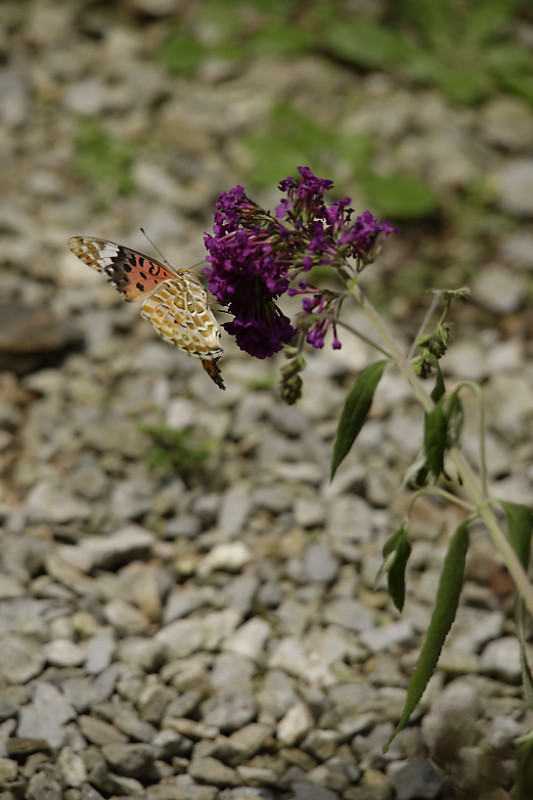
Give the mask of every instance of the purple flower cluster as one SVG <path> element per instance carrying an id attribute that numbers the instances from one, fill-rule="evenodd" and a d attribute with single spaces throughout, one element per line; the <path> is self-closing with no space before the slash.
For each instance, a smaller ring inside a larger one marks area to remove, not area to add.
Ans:
<path id="1" fill-rule="evenodd" d="M 216 206 L 213 235 L 206 234 L 205 240 L 210 268 L 206 271 L 210 290 L 235 318 L 223 326 L 234 335 L 239 346 L 252 355 L 262 358 L 272 355 L 293 339 L 296 330 L 275 302 L 282 294 L 303 294 L 303 311 L 297 319 L 298 327 L 305 331 L 307 341 L 316 348 L 323 347 L 325 334 L 332 328 L 334 349 L 341 347 L 332 318 L 338 310 L 340 295 L 311 285 L 303 277 L 313 266 L 332 266 L 345 281 L 373 260 L 386 237 L 397 230 L 385 221 L 379 222 L 368 210 L 353 220 L 349 197 L 327 205 L 323 198 L 324 192 L 334 187 L 331 180 L 318 178 L 306 167 L 298 167 L 299 178 L 288 178 L 280 182 L 279 189 L 286 195 L 276 209 L 275 217 L 248 198 L 241 186 L 221 195 Z"/>
<path id="2" fill-rule="evenodd" d="M 234 315 L 234 319 L 223 326 L 230 334 L 234 335 L 239 347 L 257 358 L 264 358 L 272 355 L 292 340 L 295 330 L 274 301 L 289 288 L 287 273 L 288 265 L 280 255 L 278 244 L 281 233 L 279 224 L 245 195 L 243 187 L 237 186 L 230 193 L 221 195 L 216 205 L 213 235 L 206 234 L 204 241 L 209 254 L 206 259 L 212 265 L 206 272 L 209 288 L 221 304 L 228 306 L 228 311 Z"/>

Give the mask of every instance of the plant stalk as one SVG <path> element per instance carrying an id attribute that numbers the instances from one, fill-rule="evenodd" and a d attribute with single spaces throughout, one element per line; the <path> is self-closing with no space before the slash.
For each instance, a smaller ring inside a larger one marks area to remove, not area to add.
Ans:
<path id="1" fill-rule="evenodd" d="M 500 526 L 490 505 L 490 499 L 464 455 L 455 445 L 449 449 L 449 454 L 466 491 L 476 508 L 476 511 L 485 524 L 496 548 L 500 554 L 520 593 L 529 612 L 533 617 L 533 589 L 523 568 L 508 539 Z M 396 340 L 373 306 L 357 285 L 351 287 L 351 292 L 375 328 L 385 346 L 410 385 L 426 413 L 430 412 L 434 407 L 434 403 L 411 368 L 410 364 L 398 347 Z"/>

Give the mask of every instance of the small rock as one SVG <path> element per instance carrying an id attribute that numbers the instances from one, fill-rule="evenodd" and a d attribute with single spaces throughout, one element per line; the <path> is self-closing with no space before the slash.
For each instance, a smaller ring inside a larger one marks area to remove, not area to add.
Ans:
<path id="1" fill-rule="evenodd" d="M 451 739 L 458 748 L 472 744 L 476 738 L 475 725 L 480 713 L 482 702 L 475 688 L 461 678 L 447 685 L 433 703 L 430 710 L 422 720 L 422 736 L 430 754 L 437 752 L 442 742 L 446 747 L 446 742 Z"/>
<path id="2" fill-rule="evenodd" d="M 229 739 L 233 747 L 239 751 L 243 759 L 250 759 L 262 748 L 268 738 L 272 733 L 272 726 L 253 722 L 237 730 L 230 735 Z"/>
<path id="3" fill-rule="evenodd" d="M 300 642 L 296 637 L 286 637 L 280 640 L 268 662 L 269 669 L 281 669 L 289 673 L 296 675 L 301 675 L 305 674 L 307 663 L 307 658 Z"/>
<path id="4" fill-rule="evenodd" d="M 208 726 L 215 726 L 224 732 L 236 731 L 253 720 L 257 712 L 256 702 L 252 692 L 245 689 L 241 691 L 235 691 L 221 690 L 202 704 L 203 719 Z"/>
<path id="5" fill-rule="evenodd" d="M 360 641 L 373 652 L 377 653 L 399 644 L 404 644 L 412 640 L 414 633 L 413 625 L 410 620 L 404 619 L 375 628 L 373 628 L 363 631 L 360 635 Z"/>
<path id="6" fill-rule="evenodd" d="M 237 572 L 250 562 L 252 554 L 248 546 L 241 542 L 232 542 L 230 543 L 217 545 L 203 558 L 199 565 L 198 570 L 199 576 L 204 577 L 217 570 L 223 570 L 231 572 Z"/>
<path id="7" fill-rule="evenodd" d="M 38 642 L 28 637 L 8 634 L 0 638 L 0 673 L 4 678 L 12 683 L 24 683 L 41 673 L 45 663 L 45 657 Z"/>
<path id="8" fill-rule="evenodd" d="M 296 782 L 291 785 L 291 787 L 293 794 L 291 800 L 339 800 L 339 795 L 327 788 L 313 785 L 309 783 L 301 782 Z"/>
<path id="9" fill-rule="evenodd" d="M 305 703 L 301 702 L 293 706 L 279 722 L 277 726 L 276 733 L 278 739 L 283 745 L 292 747 L 307 734 L 314 724 L 314 719 L 308 707 Z"/>
<path id="10" fill-rule="evenodd" d="M 231 651 L 256 661 L 259 659 L 263 652 L 264 647 L 271 633 L 270 625 L 264 620 L 258 617 L 254 617 L 242 625 L 231 635 L 225 640 L 223 646 L 224 650 Z"/>
<path id="11" fill-rule="evenodd" d="M 113 717 L 113 723 L 117 728 L 128 736 L 131 740 L 142 742 L 151 742 L 156 732 L 154 727 L 146 721 L 142 720 L 134 710 L 127 708 L 123 708 Z"/>
<path id="12" fill-rule="evenodd" d="M 89 741 L 98 746 L 119 743 L 124 743 L 128 740 L 124 735 L 113 726 L 103 720 L 90 716 L 79 716 L 78 723 L 83 734 Z"/>
<path id="13" fill-rule="evenodd" d="M 79 754 L 74 751 L 71 747 L 64 747 L 59 754 L 57 763 L 64 781 L 67 786 L 80 788 L 87 779 L 87 771 L 83 760 Z"/>
<path id="14" fill-rule="evenodd" d="M 6 782 L 14 781 L 17 775 L 18 769 L 18 765 L 17 761 L 8 758 L 0 757 L 0 785 L 5 786 Z"/>
<path id="15" fill-rule="evenodd" d="M 305 548 L 303 558 L 303 564 L 304 574 L 308 581 L 327 584 L 331 582 L 337 577 L 339 569 L 339 564 L 337 559 L 326 546 L 320 543 L 312 543 Z"/>
<path id="16" fill-rule="evenodd" d="M 91 507 L 86 501 L 76 497 L 64 489 L 54 486 L 46 480 L 36 484 L 30 491 L 26 500 L 26 511 L 30 522 L 44 522 L 61 524 L 75 520 L 88 520 L 91 515 Z"/>
<path id="17" fill-rule="evenodd" d="M 163 614 L 163 624 L 167 624 L 177 619 L 187 616 L 193 612 L 204 606 L 212 603 L 214 593 L 212 587 L 204 586 L 192 586 L 188 587 L 178 587 L 169 595 Z"/>
<path id="18" fill-rule="evenodd" d="M 514 158 L 496 173 L 494 180 L 498 194 L 498 202 L 503 210 L 516 217 L 533 217 L 533 158 Z"/>
<path id="19" fill-rule="evenodd" d="M 520 151 L 528 148 L 533 140 L 533 115 L 527 105 L 516 98 L 505 96 L 493 98 L 482 110 L 480 116 L 480 121 L 482 137 L 490 144 L 511 151 Z"/>
<path id="20" fill-rule="evenodd" d="M 20 375 L 54 364 L 64 356 L 68 348 L 78 342 L 80 338 L 75 331 L 68 319 L 57 318 L 51 311 L 41 306 L 24 305 L 14 302 L 0 304 L 0 315 L 2 322 L 0 333 L 0 369 L 9 370 Z"/>
<path id="21" fill-rule="evenodd" d="M 238 786 L 241 782 L 237 773 L 233 768 L 227 766 L 213 757 L 206 757 L 192 760 L 189 766 L 189 774 L 197 780 L 217 786 L 223 787 L 234 786 Z"/>
<path id="22" fill-rule="evenodd" d="M 68 639 L 56 639 L 44 646 L 43 651 L 48 662 L 54 666 L 63 667 L 69 667 L 80 666 L 85 660 L 86 656 L 83 649 Z"/>
<path id="23" fill-rule="evenodd" d="M 421 756 L 403 763 L 393 763 L 388 771 L 388 776 L 396 794 L 397 800 L 432 800 L 438 796 L 444 783 L 444 778 L 432 765 L 429 761 Z"/>
<path id="24" fill-rule="evenodd" d="M 22 707 L 20 714 L 18 733 L 20 737 L 43 739 L 47 741 L 53 749 L 59 747 L 64 743 L 66 732 L 63 724 L 74 718 L 75 712 L 64 696 L 54 685 L 41 681 L 37 683 L 32 703 Z"/>
<path id="25" fill-rule="evenodd" d="M 107 536 L 89 536 L 84 538 L 82 547 L 88 551 L 93 560 L 95 566 L 108 570 L 116 568 L 123 564 L 137 559 L 142 561 L 147 559 L 154 541 L 154 535 L 139 526 L 131 525 Z"/>
<path id="26" fill-rule="evenodd" d="M 263 787 L 268 786 L 277 786 L 279 779 L 278 775 L 271 769 L 262 767 L 247 766 L 244 765 L 237 767 L 237 772 L 242 782 L 247 786 Z M 240 795 L 244 798 L 250 797 L 249 793 Z M 264 797 L 263 793 L 257 797 Z"/>
<path id="27" fill-rule="evenodd" d="M 153 765 L 155 758 L 154 748 L 150 745 L 145 743 L 112 743 L 102 746 L 102 753 L 107 762 L 114 772 L 122 775 L 143 778 Z"/>
<path id="28" fill-rule="evenodd" d="M 43 800 L 44 797 L 47 800 L 62 800 L 63 796 L 62 788 L 59 779 L 54 776 L 52 771 L 47 771 L 37 772 L 33 774 L 28 782 L 26 792 L 27 800 Z"/>
<path id="29" fill-rule="evenodd" d="M 488 643 L 481 654 L 480 663 L 482 671 L 488 674 L 495 675 L 499 678 L 512 683 L 519 683 L 521 674 L 520 663 L 520 651 L 518 639 L 512 636 L 507 636 L 492 641 Z"/>
<path id="30" fill-rule="evenodd" d="M 258 577 L 252 573 L 245 573 L 236 577 L 227 584 L 222 591 L 222 601 L 224 606 L 236 609 L 244 616 L 248 615 L 252 612 L 254 598 L 260 585 Z"/>
<path id="31" fill-rule="evenodd" d="M 509 314 L 519 309 L 524 300 L 526 291 L 526 285 L 523 275 L 512 272 L 507 266 L 499 264 L 491 264 L 484 266 L 483 270 L 474 277 L 472 283 L 472 299 L 493 313 L 502 314 Z"/>
<path id="32" fill-rule="evenodd" d="M 332 600 L 327 604 L 324 610 L 324 619 L 326 623 L 339 625 L 349 630 L 356 632 L 361 632 L 374 627 L 374 620 L 373 616 L 370 612 L 361 602 L 349 597 L 340 597 Z"/>
<path id="33" fill-rule="evenodd" d="M 164 646 L 167 659 L 184 658 L 199 650 L 204 645 L 205 635 L 201 619 L 185 619 L 183 620 L 177 620 L 160 629 L 155 635 L 154 640 Z"/>
<path id="34" fill-rule="evenodd" d="M 150 627 L 150 622 L 144 614 L 139 609 L 123 600 L 117 599 L 106 604 L 104 611 L 105 616 L 107 620 L 117 632 L 118 636 L 134 636 L 147 633 Z"/>
<path id="35" fill-rule="evenodd" d="M 319 500 L 309 497 L 298 497 L 294 502 L 294 516 L 296 524 L 305 528 L 322 527 L 325 521 L 326 513 L 325 504 Z"/>
<path id="36" fill-rule="evenodd" d="M 86 651 L 86 660 L 85 667 L 88 673 L 93 674 L 98 674 L 108 667 L 111 662 L 115 648 L 115 641 L 111 634 L 106 632 L 91 637 L 87 640 Z"/>
<path id="37" fill-rule="evenodd" d="M 533 271 L 533 231 L 525 230 L 521 229 L 510 233 L 502 239 L 499 252 L 500 259 L 514 267 L 526 271 Z"/>
<path id="38" fill-rule="evenodd" d="M 301 748 L 312 755 L 318 760 L 323 762 L 333 757 L 338 750 L 339 745 L 342 740 L 341 734 L 335 730 L 319 729 L 313 729 L 309 733 L 301 744 Z"/>
<path id="39" fill-rule="evenodd" d="M 224 494 L 217 522 L 219 528 L 229 534 L 234 536 L 241 531 L 250 513 L 252 506 L 252 499 L 251 488 L 246 482 L 229 488 Z"/>

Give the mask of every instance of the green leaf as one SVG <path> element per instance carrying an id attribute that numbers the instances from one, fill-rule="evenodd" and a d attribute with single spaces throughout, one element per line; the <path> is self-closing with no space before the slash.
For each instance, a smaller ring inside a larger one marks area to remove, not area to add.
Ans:
<path id="1" fill-rule="evenodd" d="M 444 469 L 444 454 L 446 449 L 447 439 L 447 429 L 448 425 L 446 417 L 439 401 L 432 411 L 427 414 L 425 418 L 424 439 L 424 449 L 428 467 L 430 471 L 436 479 L 440 476 Z"/>
<path id="2" fill-rule="evenodd" d="M 447 422 L 447 430 L 454 444 L 459 445 L 464 416 L 463 406 L 457 391 L 450 395 L 445 411 Z"/>
<path id="3" fill-rule="evenodd" d="M 364 424 L 372 403 L 373 396 L 388 360 L 381 360 L 370 365 L 360 373 L 347 397 L 340 419 L 333 451 L 331 477 L 332 479 L 338 467 L 349 451 Z"/>
<path id="4" fill-rule="evenodd" d="M 408 685 L 406 701 L 398 725 L 384 747 L 384 753 L 396 735 L 405 725 L 422 696 L 435 669 L 444 643 L 455 618 L 463 583 L 466 555 L 469 543 L 468 522 L 463 522 L 456 530 L 451 539 L 439 581 L 434 609 L 423 646 Z"/>
<path id="5" fill-rule="evenodd" d="M 362 187 L 369 205 L 378 210 L 381 215 L 398 219 L 411 219 L 422 218 L 434 214 L 438 207 L 438 200 L 436 195 L 429 185 L 423 181 L 415 178 L 401 175 L 379 176 L 372 175 L 361 180 Z"/>
<path id="6" fill-rule="evenodd" d="M 520 664 L 524 690 L 529 705 L 533 707 L 533 677 L 528 660 L 528 635 L 526 629 L 526 618 L 525 605 L 521 596 L 516 596 L 515 611 L 514 616 L 517 635 L 520 647 Z"/>
<path id="7" fill-rule="evenodd" d="M 530 558 L 531 540 L 533 529 L 533 513 L 530 508 L 524 505 L 501 500 L 498 500 L 505 513 L 507 521 L 510 542 L 524 569 L 527 570 Z"/>
<path id="8" fill-rule="evenodd" d="M 406 567 L 411 551 L 411 547 L 408 541 L 406 523 L 404 522 L 400 527 L 386 542 L 382 550 L 384 561 L 376 577 L 375 586 L 384 574 L 388 573 L 388 587 L 389 593 L 396 607 L 401 611 L 403 607 L 405 596 L 405 573 Z"/>
<path id="9" fill-rule="evenodd" d="M 445 393 L 445 387 L 443 378 L 440 366 L 437 361 L 435 369 L 436 373 L 436 380 L 435 385 L 430 395 L 432 399 L 436 404 Z"/>
<path id="10" fill-rule="evenodd" d="M 371 68 L 382 67 L 401 59 L 406 49 L 405 43 L 402 37 L 392 28 L 371 20 L 360 19 L 351 21 L 334 18 L 330 24 L 326 24 L 321 36 L 320 44 L 339 58 L 361 66 Z"/>
<path id="11" fill-rule="evenodd" d="M 515 785 L 512 794 L 513 800 L 530 800 L 531 796 L 531 788 L 533 785 L 533 732 L 519 739 L 517 746 L 516 753 L 516 770 Z"/>
<path id="12" fill-rule="evenodd" d="M 208 52 L 206 47 L 199 41 L 193 38 L 184 31 L 176 31 L 163 43 L 158 53 L 158 59 L 169 72 L 180 75 L 189 75 L 194 74 L 197 69 L 204 61 Z"/>
<path id="13" fill-rule="evenodd" d="M 131 144 L 126 141 L 116 137 L 101 125 L 99 120 L 89 116 L 79 118 L 79 126 L 75 139 L 75 149 L 74 168 L 77 173 L 96 187 L 106 185 L 122 195 L 134 192 L 135 186 L 131 173 L 135 152 Z"/>

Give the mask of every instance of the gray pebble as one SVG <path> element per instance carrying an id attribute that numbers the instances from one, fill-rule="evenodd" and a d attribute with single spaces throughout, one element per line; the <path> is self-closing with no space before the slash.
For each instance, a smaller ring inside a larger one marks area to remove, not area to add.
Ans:
<path id="1" fill-rule="evenodd" d="M 339 568 L 338 560 L 324 544 L 317 542 L 308 545 L 305 549 L 303 559 L 304 576 L 311 582 L 326 583 L 330 583 L 337 577 Z"/>

